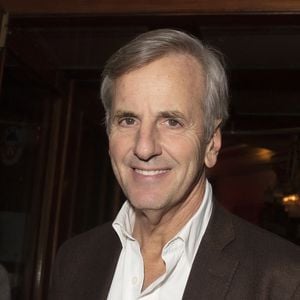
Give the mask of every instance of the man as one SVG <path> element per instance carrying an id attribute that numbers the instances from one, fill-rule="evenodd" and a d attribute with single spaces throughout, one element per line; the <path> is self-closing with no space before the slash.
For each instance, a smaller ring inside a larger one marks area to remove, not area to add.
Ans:
<path id="1" fill-rule="evenodd" d="M 9 300 L 11 299 L 10 294 L 10 289 L 9 278 L 8 273 L 4 267 L 0 263 L 0 300 Z"/>
<path id="2" fill-rule="evenodd" d="M 122 300 L 141 299 L 145 300 L 162 299 L 281 299 L 300 299 L 300 253 L 297 247 L 247 223 L 225 211 L 213 199 L 211 187 L 205 176 L 205 169 L 215 165 L 221 145 L 220 127 L 227 118 L 227 86 L 225 72 L 217 55 L 197 39 L 182 32 L 173 30 L 156 30 L 141 35 L 117 52 L 108 62 L 104 70 L 101 94 L 106 113 L 107 130 L 109 139 L 109 152 L 115 175 L 128 200 L 123 206 L 114 222 L 92 230 L 69 241 L 60 250 L 56 263 L 50 299 L 55 300 L 97 299 Z"/>

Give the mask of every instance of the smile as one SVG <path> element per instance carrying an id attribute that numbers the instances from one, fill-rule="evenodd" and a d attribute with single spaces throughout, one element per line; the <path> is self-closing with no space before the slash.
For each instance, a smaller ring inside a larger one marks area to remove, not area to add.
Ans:
<path id="1" fill-rule="evenodd" d="M 146 176 L 153 176 L 163 174 L 168 172 L 169 171 L 165 169 L 163 170 L 152 170 L 136 169 L 135 167 L 134 171 L 139 174 Z"/>

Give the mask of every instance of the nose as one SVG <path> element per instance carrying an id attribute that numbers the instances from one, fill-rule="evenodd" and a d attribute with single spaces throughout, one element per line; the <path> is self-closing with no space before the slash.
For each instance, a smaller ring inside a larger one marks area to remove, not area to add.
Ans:
<path id="1" fill-rule="evenodd" d="M 142 125 L 137 132 L 136 135 L 135 143 L 134 148 L 134 153 L 140 160 L 147 161 L 151 160 L 152 158 L 161 154 L 161 148 L 159 138 L 159 134 L 157 128 L 155 128 L 155 126 L 146 125 Z"/>

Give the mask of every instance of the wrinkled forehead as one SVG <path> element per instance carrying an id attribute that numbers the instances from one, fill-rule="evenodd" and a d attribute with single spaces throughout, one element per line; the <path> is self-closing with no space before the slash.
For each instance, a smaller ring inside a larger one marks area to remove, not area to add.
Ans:
<path id="1" fill-rule="evenodd" d="M 112 116 L 121 113 L 131 113 L 141 117 L 147 115 L 154 118 L 166 112 L 175 112 L 180 114 L 186 119 L 202 119 L 202 110 L 201 99 L 204 87 L 201 69 L 197 66 L 196 62 L 188 57 L 180 56 L 169 56 L 153 62 L 143 67 L 125 74 L 120 77 L 116 82 L 111 112 Z"/>
<path id="2" fill-rule="evenodd" d="M 188 92 L 190 97 L 195 97 L 201 100 L 205 89 L 205 78 L 203 69 L 197 59 L 189 55 L 183 54 L 173 54 L 173 53 L 159 58 L 139 68 L 130 71 L 118 77 L 115 81 L 113 94 L 113 98 L 118 97 L 122 93 L 131 93 L 134 95 L 144 89 L 150 92 L 151 89 L 160 90 L 162 94 L 167 91 L 171 93 L 173 90 L 177 92 Z"/>

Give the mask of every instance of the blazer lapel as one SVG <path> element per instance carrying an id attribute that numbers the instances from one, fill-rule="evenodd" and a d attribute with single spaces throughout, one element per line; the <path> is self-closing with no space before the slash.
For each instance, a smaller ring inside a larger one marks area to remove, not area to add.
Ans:
<path id="1" fill-rule="evenodd" d="M 239 261 L 225 254 L 224 250 L 234 239 L 234 232 L 230 215 L 215 202 L 212 215 L 205 234 L 202 240 L 193 264 L 183 297 L 183 300 L 204 299 L 214 299 L 219 300 L 224 298 L 230 285 L 233 276 L 237 268 Z"/>
<path id="2" fill-rule="evenodd" d="M 111 283 L 112 282 L 115 270 L 117 264 L 121 249 L 121 245 L 117 236 L 114 231 L 104 242 L 105 246 L 102 246 L 100 253 L 101 253 L 101 257 L 99 257 L 99 272 L 97 280 L 98 280 L 97 287 L 98 295 L 97 300 L 106 300 L 108 295 Z M 100 295 L 99 293 L 100 290 Z"/>
<path id="3" fill-rule="evenodd" d="M 80 273 L 79 277 L 81 281 L 79 285 L 74 287 L 73 296 L 72 300 L 78 299 L 99 300 L 106 300 L 109 292 L 110 287 L 118 260 L 121 249 L 121 244 L 116 234 L 113 230 L 110 224 L 102 228 L 101 232 L 95 231 L 95 233 L 91 239 L 93 241 L 92 245 L 89 245 L 89 251 L 85 255 L 84 268 L 78 270 Z"/>

